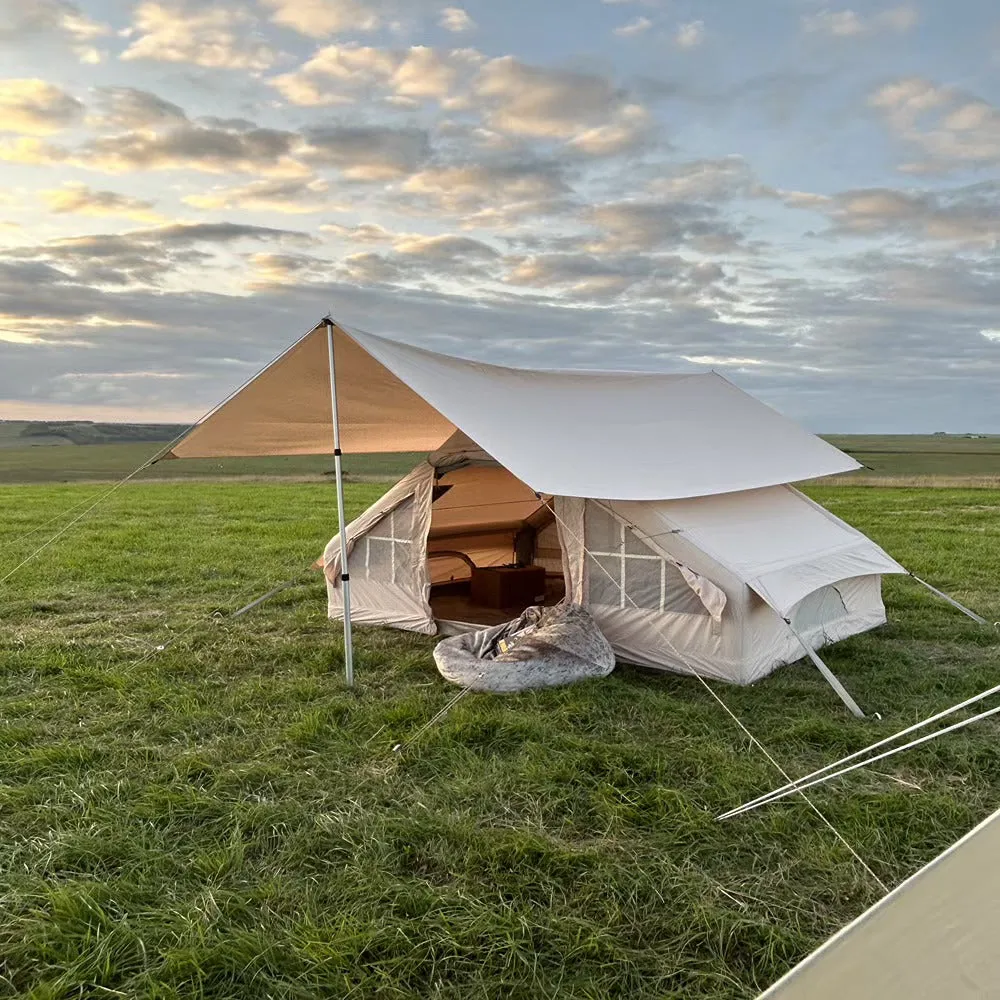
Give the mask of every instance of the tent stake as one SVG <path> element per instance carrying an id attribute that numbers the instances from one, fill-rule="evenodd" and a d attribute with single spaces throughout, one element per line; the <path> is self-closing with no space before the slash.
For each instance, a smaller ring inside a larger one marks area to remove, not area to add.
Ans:
<path id="1" fill-rule="evenodd" d="M 850 711 L 858 718 L 865 718 L 865 714 L 839 680 L 787 618 L 783 619 L 790 630 L 795 636 L 814 664 Z"/>
<path id="2" fill-rule="evenodd" d="M 983 625 L 987 624 L 986 619 L 969 609 L 951 597 L 915 575 L 910 573 L 911 578 L 948 603 L 960 611 L 979 624 Z"/>
<path id="3" fill-rule="evenodd" d="M 334 453 L 334 458 L 338 514 L 338 529 L 341 551 L 340 574 L 343 597 L 345 679 L 348 687 L 352 687 L 354 682 L 353 665 L 353 654 L 347 543 L 341 448 L 336 386 L 333 327 L 333 320 L 326 316 L 323 321 L 327 331 Z"/>

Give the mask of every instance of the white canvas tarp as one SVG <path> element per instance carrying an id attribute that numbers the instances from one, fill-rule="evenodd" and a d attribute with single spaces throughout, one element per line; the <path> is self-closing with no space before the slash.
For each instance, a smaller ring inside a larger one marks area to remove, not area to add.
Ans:
<path id="1" fill-rule="evenodd" d="M 1000 950 L 997 946 L 1000 918 L 1000 811 L 996 813 L 838 933 L 759 998 L 763 1000 L 979 1000 L 1000 995 Z"/>
<path id="2" fill-rule="evenodd" d="M 342 445 L 345 453 L 435 450 L 458 428 L 532 490 L 551 495 L 640 500 L 697 497 L 804 480 L 856 469 L 858 463 L 714 373 L 689 375 L 580 371 L 532 371 L 468 361 L 337 326 L 335 344 Z M 321 325 L 209 417 L 172 450 L 175 457 L 322 453 L 330 450 L 330 401 L 325 330 Z"/>

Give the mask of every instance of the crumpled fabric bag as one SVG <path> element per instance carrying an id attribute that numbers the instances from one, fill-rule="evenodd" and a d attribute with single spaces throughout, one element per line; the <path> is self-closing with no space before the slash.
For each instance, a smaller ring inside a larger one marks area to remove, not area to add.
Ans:
<path id="1" fill-rule="evenodd" d="M 615 667 L 615 657 L 611 646 L 587 609 L 578 604 L 564 602 L 553 607 L 529 607 L 516 620 L 478 631 L 447 638 L 438 643 L 434 651 L 434 658 L 439 671 L 447 680 L 474 690 L 500 693 L 563 685 L 588 678 L 608 676 Z"/>

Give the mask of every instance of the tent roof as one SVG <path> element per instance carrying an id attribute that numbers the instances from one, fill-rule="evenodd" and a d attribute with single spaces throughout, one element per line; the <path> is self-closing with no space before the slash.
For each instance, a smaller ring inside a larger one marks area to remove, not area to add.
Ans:
<path id="1" fill-rule="evenodd" d="M 1000 812 L 995 813 L 945 852 L 899 886 L 818 949 L 758 999 L 765 1000 L 911 1000 L 916 997 L 961 1000 L 994 996 L 1000 977 L 1000 950 L 996 945 L 1000 916 L 1000 867 L 995 863 L 1000 847 Z"/>
<path id="2" fill-rule="evenodd" d="M 459 359 L 335 325 L 335 348 L 342 445 L 344 452 L 430 451 L 441 446 L 457 427 L 533 490 L 554 495 L 643 500 L 704 496 L 808 479 L 857 469 L 858 463 L 714 373 L 692 375 L 518 369 Z M 332 449 L 326 335 L 322 324 L 209 416 L 172 450 L 175 457 L 323 453 Z"/>

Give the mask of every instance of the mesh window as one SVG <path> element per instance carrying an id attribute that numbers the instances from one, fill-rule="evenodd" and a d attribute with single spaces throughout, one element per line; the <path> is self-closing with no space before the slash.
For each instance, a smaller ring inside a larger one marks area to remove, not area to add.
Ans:
<path id="1" fill-rule="evenodd" d="M 589 553 L 586 562 L 589 600 L 591 604 L 617 608 L 633 608 L 703 615 L 708 613 L 679 570 L 660 556 L 622 522 L 596 504 L 588 502 L 585 511 L 585 543 Z"/>
<path id="2" fill-rule="evenodd" d="M 412 496 L 383 517 L 362 537 L 356 540 L 348 561 L 349 573 L 358 577 L 386 583 L 405 583 L 410 579 L 412 572 L 412 530 L 415 505 Z"/>
<path id="3" fill-rule="evenodd" d="M 588 502 L 585 509 L 585 535 L 587 548 L 594 552 L 617 553 L 620 548 L 623 524 L 603 509 L 595 504 Z"/>
<path id="4" fill-rule="evenodd" d="M 656 558 L 629 558 L 626 554 L 625 563 L 625 589 L 627 605 L 656 610 L 662 610 L 661 601 L 661 583 L 663 560 Z"/>
<path id="5" fill-rule="evenodd" d="M 621 574 L 621 562 L 619 557 L 595 556 L 596 564 L 588 565 L 589 583 L 589 599 L 591 603 L 611 607 L 630 606 L 627 600 L 622 605 Z"/>

